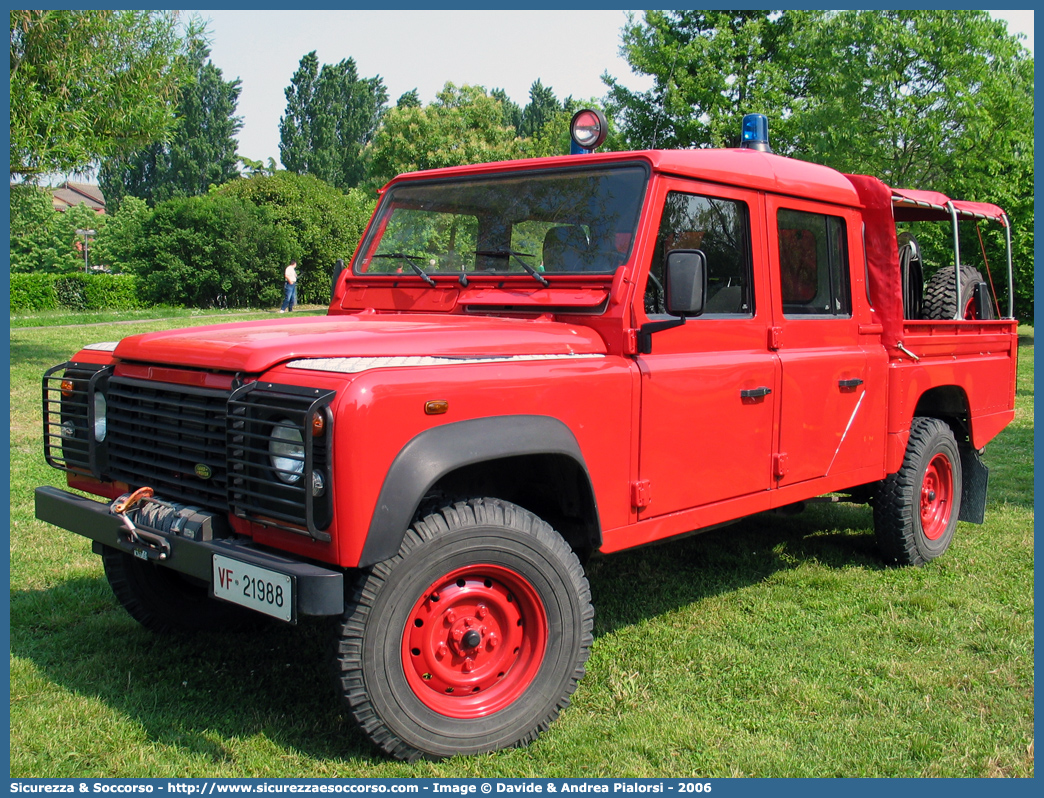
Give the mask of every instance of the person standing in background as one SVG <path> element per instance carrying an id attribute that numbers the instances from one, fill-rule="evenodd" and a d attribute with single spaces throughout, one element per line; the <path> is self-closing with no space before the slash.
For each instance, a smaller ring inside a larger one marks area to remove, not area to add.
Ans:
<path id="1" fill-rule="evenodd" d="M 288 311 L 292 312 L 296 303 L 296 288 L 297 278 L 296 269 L 297 265 L 296 260 L 292 260 L 286 268 L 284 272 L 284 298 L 279 312 L 283 313 Z"/>

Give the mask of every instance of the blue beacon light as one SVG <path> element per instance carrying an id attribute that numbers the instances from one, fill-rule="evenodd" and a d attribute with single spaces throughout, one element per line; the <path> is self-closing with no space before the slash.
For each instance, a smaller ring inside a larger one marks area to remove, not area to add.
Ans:
<path id="1" fill-rule="evenodd" d="M 773 152 L 769 146 L 768 131 L 768 120 L 764 114 L 747 114 L 742 119 L 741 147 L 764 152 Z"/>

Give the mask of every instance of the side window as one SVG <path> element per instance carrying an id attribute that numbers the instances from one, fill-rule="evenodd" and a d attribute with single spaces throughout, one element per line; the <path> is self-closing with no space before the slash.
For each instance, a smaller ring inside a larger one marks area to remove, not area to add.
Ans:
<path id="1" fill-rule="evenodd" d="M 777 215 L 782 304 L 785 317 L 820 316 L 850 317 L 851 313 L 848 258 L 845 221 L 839 217 L 780 208 Z"/>
<path id="2" fill-rule="evenodd" d="M 706 254 L 708 269 L 708 291 L 704 316 L 753 316 L 753 301 L 749 213 L 746 203 L 678 192 L 670 192 L 666 198 L 645 293 L 646 314 L 665 314 L 664 297 L 665 263 L 667 254 L 674 249 L 700 249 Z"/>

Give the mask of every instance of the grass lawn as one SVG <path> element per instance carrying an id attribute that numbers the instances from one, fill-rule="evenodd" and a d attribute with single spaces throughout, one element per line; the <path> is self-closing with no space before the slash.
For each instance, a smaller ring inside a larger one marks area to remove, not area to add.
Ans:
<path id="1" fill-rule="evenodd" d="M 1016 420 L 989 446 L 990 501 L 984 526 L 961 524 L 948 555 L 920 569 L 885 568 L 876 556 L 868 507 L 820 504 L 796 517 L 762 516 L 690 539 L 595 559 L 588 568 L 596 611 L 595 643 L 587 671 L 570 707 L 533 746 L 485 756 L 404 765 L 377 754 L 340 710 L 327 669 L 327 624 L 318 620 L 246 636 L 157 637 L 141 628 L 116 604 L 88 540 L 35 521 L 32 494 L 38 484 L 64 485 L 63 475 L 44 464 L 40 440 L 40 375 L 87 343 L 112 340 L 138 332 L 226 320 L 186 316 L 156 322 L 126 314 L 117 319 L 46 319 L 23 327 L 62 323 L 67 326 L 11 330 L 11 775 L 15 777 L 286 777 L 909 776 L 1033 776 L 1033 330 L 1022 328 Z"/>
<path id="2" fill-rule="evenodd" d="M 109 323 L 130 324 L 137 322 L 151 323 L 157 320 L 178 319 L 178 326 L 190 325 L 197 319 L 206 324 L 265 317 L 272 314 L 276 309 L 242 310 L 151 307 L 128 311 L 101 310 L 89 311 L 55 310 L 51 311 L 24 311 L 12 313 L 10 319 L 10 328 L 24 328 L 81 325 L 101 326 Z M 295 311 L 308 315 L 325 312 L 326 306 L 309 306 L 297 306 Z"/>

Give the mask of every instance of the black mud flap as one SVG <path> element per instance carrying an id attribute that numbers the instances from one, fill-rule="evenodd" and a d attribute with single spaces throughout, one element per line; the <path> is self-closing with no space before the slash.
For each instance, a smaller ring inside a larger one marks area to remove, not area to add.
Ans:
<path id="1" fill-rule="evenodd" d="M 977 452 L 969 447 L 961 447 L 962 478 L 963 484 L 960 509 L 958 520 L 982 525 L 984 521 L 989 474 L 989 469 L 982 461 Z"/>

